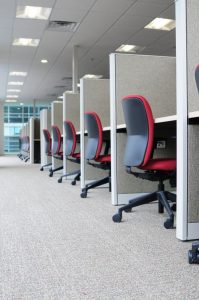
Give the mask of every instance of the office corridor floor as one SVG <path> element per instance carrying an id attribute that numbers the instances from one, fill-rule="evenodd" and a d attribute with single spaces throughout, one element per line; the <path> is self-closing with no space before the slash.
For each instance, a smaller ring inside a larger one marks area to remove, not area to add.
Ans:
<path id="1" fill-rule="evenodd" d="M 175 230 L 165 230 L 163 226 L 164 216 L 157 214 L 157 205 L 153 204 L 137 208 L 133 213 L 124 215 L 124 222 L 117 224 L 113 223 L 111 219 L 112 215 L 117 209 L 110 204 L 110 195 L 105 188 L 98 189 L 89 193 L 89 198 L 83 200 L 79 196 L 79 185 L 71 186 L 69 181 L 64 181 L 62 185 L 57 183 L 57 175 L 53 178 L 48 178 L 48 172 L 40 172 L 38 165 L 31 166 L 20 161 L 14 157 L 0 157 L 0 300 L 38 300 L 42 299 L 49 300 L 94 300 L 185 299 L 199 299 L 199 265 L 188 265 L 187 260 L 187 252 L 191 244 L 178 241 L 175 237 Z"/>

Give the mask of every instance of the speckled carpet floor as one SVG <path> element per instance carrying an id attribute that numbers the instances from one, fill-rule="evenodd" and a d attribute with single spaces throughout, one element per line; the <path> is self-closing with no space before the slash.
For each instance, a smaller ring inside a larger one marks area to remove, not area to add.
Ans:
<path id="1" fill-rule="evenodd" d="M 61 184 L 57 184 L 57 175 L 53 178 L 48 178 L 48 172 L 39 172 L 39 165 L 32 166 L 24 163 L 14 157 L 0 157 L 0 300 L 38 300 L 43 299 L 52 300 L 98 300 L 181 299 L 199 299 L 199 265 L 188 265 L 187 260 L 187 252 L 191 244 L 178 241 L 175 237 L 175 230 L 167 230 L 163 228 L 164 215 L 158 215 L 156 203 L 139 207 L 132 213 L 124 215 L 124 222 L 117 224 L 113 223 L 111 218 L 116 209 L 110 203 L 110 195 L 106 189 L 102 188 L 91 191 L 87 199 L 80 199 L 79 185 L 71 186 L 69 181 L 65 181 Z"/>

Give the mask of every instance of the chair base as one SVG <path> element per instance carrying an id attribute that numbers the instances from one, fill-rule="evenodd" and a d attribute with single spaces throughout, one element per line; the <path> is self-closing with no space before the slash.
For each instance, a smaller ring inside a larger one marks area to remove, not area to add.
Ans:
<path id="1" fill-rule="evenodd" d="M 40 169 L 40 171 L 43 171 L 45 167 L 52 166 L 52 163 L 50 163 L 43 165 Z"/>
<path id="2" fill-rule="evenodd" d="M 122 206 L 124 207 L 119 208 L 118 213 L 113 216 L 112 218 L 114 222 L 120 223 L 122 220 L 122 215 L 123 211 L 128 212 L 130 212 L 132 208 L 138 206 L 150 203 L 151 202 L 158 200 L 159 202 L 159 213 L 163 213 L 165 208 L 169 216 L 167 220 L 164 222 L 164 226 L 167 230 L 168 229 L 174 228 L 174 214 L 172 208 L 169 203 L 169 201 L 172 203 L 176 202 L 176 195 L 172 193 L 163 190 L 161 191 L 159 190 L 155 192 L 147 195 L 141 196 L 132 200 L 129 201 L 129 204 Z"/>
<path id="3" fill-rule="evenodd" d="M 58 171 L 63 169 L 63 166 L 53 169 L 50 169 L 49 172 L 49 177 L 53 177 L 54 172 Z"/>
<path id="4" fill-rule="evenodd" d="M 62 183 L 62 179 L 69 176 L 76 175 L 71 184 L 74 185 L 76 185 L 76 181 L 79 181 L 80 179 L 80 173 L 81 175 L 80 170 L 75 170 L 77 171 L 70 172 L 65 174 L 59 177 L 61 178 L 58 179 L 58 183 Z"/>
<path id="5" fill-rule="evenodd" d="M 111 187 L 110 183 L 111 179 L 110 181 L 110 176 L 108 176 L 104 178 L 93 182 L 86 185 L 85 188 L 82 189 L 82 193 L 80 194 L 81 198 L 86 198 L 87 196 L 87 194 L 88 190 L 98 187 L 105 184 L 109 183 L 109 191 L 111 191 Z"/>

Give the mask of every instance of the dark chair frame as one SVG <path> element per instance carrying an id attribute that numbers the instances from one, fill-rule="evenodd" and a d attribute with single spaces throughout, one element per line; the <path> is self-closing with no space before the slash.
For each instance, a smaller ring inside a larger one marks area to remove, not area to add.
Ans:
<path id="1" fill-rule="evenodd" d="M 176 194 L 166 191 L 165 192 L 164 181 L 166 180 L 170 180 L 171 187 L 176 185 L 176 159 L 152 159 L 154 143 L 154 121 L 150 106 L 145 98 L 139 95 L 131 95 L 124 98 L 122 103 L 127 130 L 127 139 L 124 156 L 124 163 L 127 173 L 135 176 L 139 178 L 151 181 L 157 181 L 159 182 L 157 191 L 143 196 L 138 197 L 129 201 L 130 203 L 119 208 L 118 213 L 113 216 L 113 222 L 121 222 L 122 218 L 122 211 L 130 212 L 133 207 L 143 205 L 158 200 L 159 213 L 163 213 L 165 208 L 169 217 L 164 223 L 165 228 L 169 229 L 174 227 L 174 215 L 175 205 L 172 204 L 176 202 Z M 136 172 L 132 171 L 132 167 L 137 167 L 145 172 Z"/>
<path id="2" fill-rule="evenodd" d="M 96 168 L 99 168 L 104 170 L 108 170 L 109 172 L 108 176 L 102 179 L 86 184 L 85 188 L 82 189 L 82 193 L 79 195 L 83 198 L 87 197 L 88 190 L 101 186 L 108 183 L 109 185 L 109 191 L 111 191 L 111 158 L 109 154 L 110 144 L 110 139 L 104 139 L 103 135 L 103 131 L 101 121 L 97 113 L 93 112 L 86 112 L 85 114 L 85 118 L 88 135 L 88 139 L 86 148 L 86 152 L 85 156 L 87 163 L 88 164 Z M 104 153 L 101 153 L 103 145 L 103 143 L 105 143 Z"/>
<path id="3" fill-rule="evenodd" d="M 74 125 L 70 120 L 66 120 L 65 122 L 64 120 L 65 139 L 65 155 L 67 160 L 77 164 L 80 164 L 80 153 L 77 153 L 76 150 L 77 139 L 76 135 L 76 131 Z M 63 178 L 71 176 L 76 175 L 72 181 L 71 183 L 72 185 L 76 185 L 76 181 L 80 181 L 80 177 L 81 173 L 79 168 L 78 170 L 75 170 L 62 175 L 58 180 L 58 183 L 61 183 Z"/>
<path id="4" fill-rule="evenodd" d="M 54 125 L 51 127 L 52 133 L 52 141 L 51 152 L 53 157 L 59 160 L 63 160 L 63 154 L 61 150 L 62 144 L 61 134 L 59 129 L 58 126 Z M 58 171 L 63 169 L 63 165 L 54 169 L 51 168 L 49 171 L 49 177 L 53 177 L 53 174 Z"/>

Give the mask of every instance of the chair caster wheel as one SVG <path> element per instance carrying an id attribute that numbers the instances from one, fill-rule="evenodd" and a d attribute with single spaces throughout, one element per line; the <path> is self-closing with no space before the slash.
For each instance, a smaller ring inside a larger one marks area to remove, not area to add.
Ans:
<path id="1" fill-rule="evenodd" d="M 49 173 L 49 177 L 53 177 L 53 173 L 51 173 L 53 172 Z"/>
<path id="2" fill-rule="evenodd" d="M 81 198 L 86 198 L 87 197 L 87 193 L 88 192 L 84 191 L 80 194 Z"/>
<path id="3" fill-rule="evenodd" d="M 118 213 L 114 215 L 113 216 L 112 218 L 113 222 L 118 223 L 120 223 L 122 219 L 122 214 L 120 213 Z"/>
<path id="4" fill-rule="evenodd" d="M 76 181 L 75 180 L 71 182 L 71 185 L 74 185 L 72 186 L 76 185 Z"/>
<path id="5" fill-rule="evenodd" d="M 42 166 L 40 169 L 40 171 L 43 171 L 44 170 Z"/>
<path id="6" fill-rule="evenodd" d="M 62 183 L 62 178 L 59 178 L 58 181 L 58 183 Z"/>
<path id="7" fill-rule="evenodd" d="M 189 264 L 193 264 L 193 255 L 192 250 L 189 250 L 188 253 L 188 260 Z"/>
<path id="8" fill-rule="evenodd" d="M 132 212 L 132 208 L 128 208 L 124 210 L 127 214 L 128 213 Z"/>
<path id="9" fill-rule="evenodd" d="M 167 229 L 173 229 L 174 227 L 173 228 L 174 219 L 172 218 L 168 218 L 164 223 L 164 227 Z"/>

